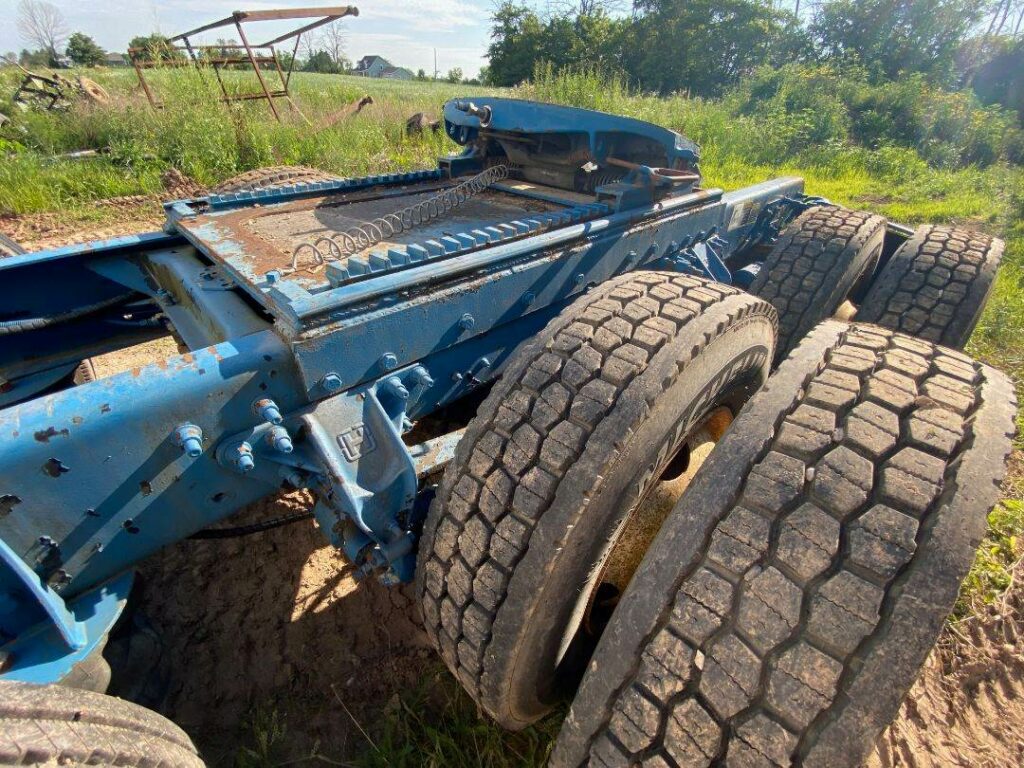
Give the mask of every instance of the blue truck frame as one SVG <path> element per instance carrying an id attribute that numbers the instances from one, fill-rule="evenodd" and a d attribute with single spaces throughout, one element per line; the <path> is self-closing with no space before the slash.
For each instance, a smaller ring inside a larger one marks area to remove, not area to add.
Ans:
<path id="1" fill-rule="evenodd" d="M 414 576 L 417 531 L 431 492 L 426 479 L 450 459 L 461 430 L 410 440 L 411 427 L 499 377 L 512 351 L 590 287 L 631 269 L 677 270 L 745 286 L 782 225 L 810 204 L 800 178 L 781 178 L 732 192 L 700 187 L 697 146 L 672 131 L 631 119 L 558 106 L 498 98 L 445 104 L 445 131 L 464 150 L 429 170 L 222 195 L 166 204 L 166 230 L 0 259 L 0 678 L 58 683 L 101 649 L 129 595 L 133 565 L 161 547 L 207 528 L 260 498 L 292 487 L 312 490 L 319 527 L 363 573 L 395 584 Z M 413 241 L 311 266 L 264 268 L 240 222 L 247 217 L 357 199 L 400 202 L 413 192 L 435 190 L 501 162 L 511 177 L 490 191 L 545 207 L 504 221 L 482 218 L 471 227 Z M 184 352 L 165 360 L 77 386 L 68 383 L 81 360 L 165 335 L 172 330 Z"/>

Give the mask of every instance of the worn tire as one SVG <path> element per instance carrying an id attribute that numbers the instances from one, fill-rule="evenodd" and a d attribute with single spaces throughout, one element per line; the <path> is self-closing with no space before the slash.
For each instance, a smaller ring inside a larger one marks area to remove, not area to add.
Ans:
<path id="1" fill-rule="evenodd" d="M 959 228 L 925 225 L 917 228 L 913 236 L 898 248 L 872 284 L 855 318 L 874 323 L 949 347 L 963 349 L 980 317 L 992 288 L 1004 247 L 1003 240 Z"/>
<path id="2" fill-rule="evenodd" d="M 445 473 L 424 528 L 417 574 L 417 590 L 427 631 L 444 660 L 474 698 L 501 726 L 520 729 L 548 712 L 556 699 L 579 680 L 558 663 L 565 638 L 574 635 L 581 606 L 629 514 L 646 494 L 694 423 L 718 404 L 736 410 L 765 380 L 773 353 L 776 317 L 771 305 L 730 287 L 683 275 L 646 272 L 614 278 L 575 302 L 514 354 L 502 378 L 478 410 Z"/>
<path id="3" fill-rule="evenodd" d="M 38 686 L 20 682 L 0 681 L 0 765 L 75 764 L 161 767 L 172 768 L 201 768 L 204 764 L 188 736 L 175 724 L 154 712 L 117 698 L 57 685 Z"/>
<path id="4" fill-rule="evenodd" d="M 228 194 L 260 190 L 274 189 L 301 184 L 336 181 L 339 177 L 314 168 L 302 166 L 272 166 L 248 171 L 232 177 L 216 186 L 210 191 L 214 194 Z"/>
<path id="5" fill-rule="evenodd" d="M 708 765 L 845 767 L 861 765 L 876 737 L 895 715 L 939 633 L 986 528 L 986 515 L 997 501 L 1014 430 L 1015 396 L 1007 377 L 958 353 L 873 326 L 829 322 L 812 333 L 752 400 L 706 462 L 662 528 L 603 635 L 555 747 L 551 766 Z"/>
<path id="6" fill-rule="evenodd" d="M 779 337 L 776 359 L 780 360 L 821 321 L 833 317 L 859 283 L 877 264 L 883 248 L 886 222 L 882 217 L 865 212 L 848 210 L 837 206 L 816 206 L 805 211 L 786 227 L 771 250 L 749 289 L 750 293 L 769 300 L 779 312 Z"/>

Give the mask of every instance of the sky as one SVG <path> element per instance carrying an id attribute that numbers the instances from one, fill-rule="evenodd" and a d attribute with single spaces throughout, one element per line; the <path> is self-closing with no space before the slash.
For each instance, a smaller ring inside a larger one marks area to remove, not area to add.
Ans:
<path id="1" fill-rule="evenodd" d="M 452 68 L 460 67 L 466 77 L 473 77 L 486 62 L 484 56 L 489 40 L 490 0 L 342 0 L 336 5 L 353 4 L 360 8 L 360 16 L 339 21 L 347 31 L 346 53 L 353 62 L 366 55 L 381 55 L 392 63 L 415 71 L 422 68 L 429 74 L 433 69 L 434 48 L 437 55 L 437 67 L 442 75 Z M 329 5 L 314 0 L 50 0 L 63 14 L 71 31 L 80 31 L 92 37 L 106 50 L 124 52 L 131 37 L 156 31 L 172 35 L 230 15 L 233 11 Z M 16 24 L 18 0 L 0 0 L 0 52 L 19 51 L 28 44 L 20 38 Z M 302 22 L 261 22 L 244 26 L 251 43 L 267 40 L 298 26 Z M 232 29 L 223 29 L 198 42 L 212 42 L 215 37 L 231 37 Z"/>

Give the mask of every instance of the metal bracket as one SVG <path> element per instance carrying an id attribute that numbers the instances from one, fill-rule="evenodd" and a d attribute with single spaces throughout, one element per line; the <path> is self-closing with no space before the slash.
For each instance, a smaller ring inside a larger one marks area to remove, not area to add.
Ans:
<path id="1" fill-rule="evenodd" d="M 376 571 L 385 584 L 412 580 L 415 567 L 415 509 L 419 475 L 434 470 L 448 443 L 427 447 L 415 457 L 400 436 L 412 425 L 406 414 L 435 383 L 425 367 L 418 365 L 386 375 L 366 387 L 329 397 L 302 411 L 283 416 L 274 408 L 275 419 L 257 425 L 250 432 L 236 434 L 223 441 L 216 451 L 220 464 L 254 479 L 279 485 L 284 480 L 294 487 L 312 487 L 318 498 L 313 512 L 332 544 L 343 550 L 364 576 Z M 267 401 L 256 405 L 261 414 L 267 412 Z"/>

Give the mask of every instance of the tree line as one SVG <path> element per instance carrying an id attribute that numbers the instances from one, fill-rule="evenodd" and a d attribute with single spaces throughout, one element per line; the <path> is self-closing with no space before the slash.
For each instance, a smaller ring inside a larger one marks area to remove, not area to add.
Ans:
<path id="1" fill-rule="evenodd" d="M 615 0 L 579 0 L 542 11 L 520 0 L 502 0 L 493 13 L 487 77 L 491 85 L 510 86 L 529 79 L 540 62 L 556 68 L 590 67 L 620 75 L 641 90 L 662 93 L 682 92 L 705 97 L 715 97 L 763 66 L 777 67 L 797 62 L 858 68 L 874 83 L 916 74 L 941 87 L 971 86 L 980 75 L 992 90 L 1021 92 L 1024 87 L 1024 0 L 832 0 L 779 2 L 770 0 L 635 0 L 630 4 Z"/>

